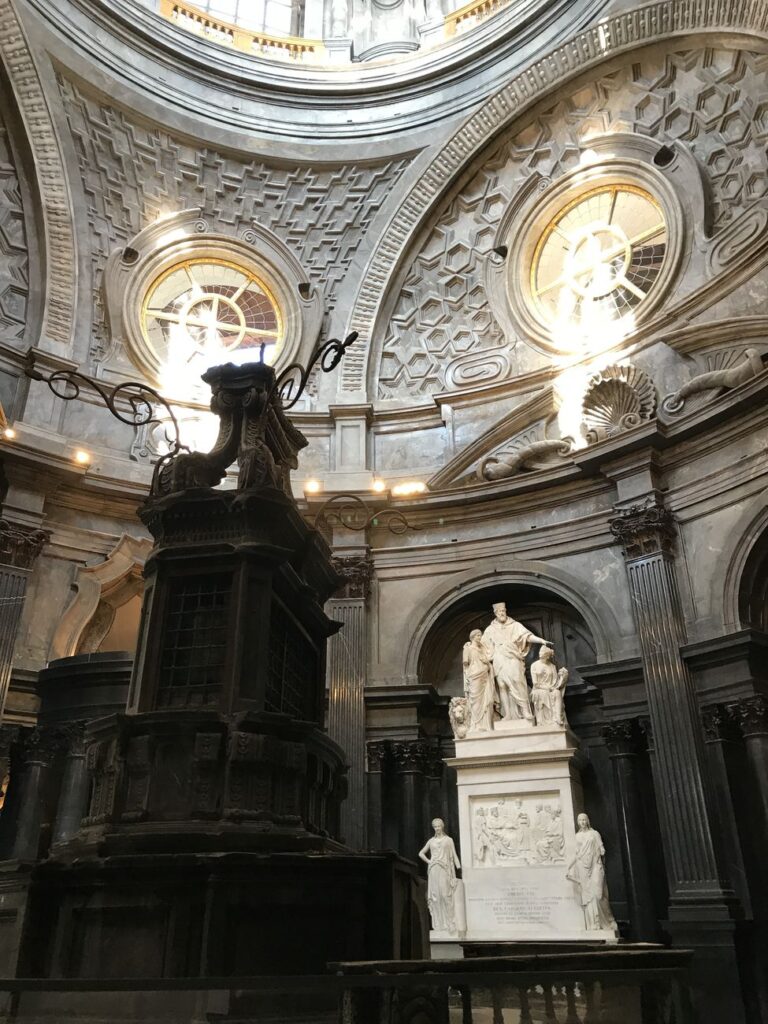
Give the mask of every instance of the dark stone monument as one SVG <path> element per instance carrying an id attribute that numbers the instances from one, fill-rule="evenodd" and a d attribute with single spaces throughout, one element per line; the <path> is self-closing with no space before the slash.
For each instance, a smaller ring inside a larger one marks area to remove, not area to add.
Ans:
<path id="1" fill-rule="evenodd" d="M 34 868 L 17 971 L 28 976 L 81 977 L 199 977 L 323 971 L 328 961 L 420 955 L 416 868 L 391 855 L 347 851 L 339 832 L 340 806 L 346 791 L 345 753 L 322 730 L 327 639 L 341 627 L 322 608 L 341 584 L 324 539 L 303 520 L 291 494 L 289 475 L 306 440 L 286 417 L 273 368 L 258 363 L 215 367 L 204 376 L 213 391 L 212 410 L 221 418 L 218 440 L 208 455 L 177 449 L 158 464 L 151 494 L 140 513 L 156 543 L 145 568 L 146 583 L 138 647 L 126 710 L 89 723 L 83 746 L 90 783 L 86 814 L 75 831 L 70 821 L 58 832 L 49 857 Z M 215 489 L 235 460 L 239 469 L 236 487 Z"/>

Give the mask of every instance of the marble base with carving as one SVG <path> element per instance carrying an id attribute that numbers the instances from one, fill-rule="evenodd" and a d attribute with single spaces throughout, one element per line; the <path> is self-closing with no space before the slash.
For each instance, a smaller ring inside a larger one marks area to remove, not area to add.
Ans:
<path id="1" fill-rule="evenodd" d="M 534 726 L 527 721 L 496 723 L 493 733 L 456 740 L 456 757 L 447 761 L 457 772 L 461 846 L 466 903 L 466 942 L 503 941 L 617 941 L 617 932 L 611 929 L 589 930 L 578 886 L 566 876 L 576 852 L 576 817 L 582 809 L 581 786 L 574 760 L 578 741 L 567 728 Z"/>

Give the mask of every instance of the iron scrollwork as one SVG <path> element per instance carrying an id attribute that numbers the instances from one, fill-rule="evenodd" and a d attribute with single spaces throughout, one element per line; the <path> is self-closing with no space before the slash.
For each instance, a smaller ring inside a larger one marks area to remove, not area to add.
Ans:
<path id="1" fill-rule="evenodd" d="M 346 529 L 360 532 L 364 531 L 370 526 L 386 525 L 393 534 L 401 535 L 408 531 L 417 529 L 399 509 L 387 508 L 372 511 L 363 499 L 356 495 L 348 493 L 336 494 L 324 502 L 314 517 L 314 528 L 321 530 L 323 525 L 329 526 L 338 525 Z"/>
<path id="2" fill-rule="evenodd" d="M 55 395 L 65 401 L 73 401 L 79 398 L 83 389 L 89 390 L 98 396 L 112 415 L 121 422 L 137 428 L 154 423 L 164 426 L 168 451 L 155 464 L 153 478 L 153 488 L 158 475 L 166 463 L 180 452 L 190 450 L 181 441 L 179 424 L 175 412 L 169 403 L 158 391 L 147 384 L 136 381 L 124 381 L 110 387 L 77 370 L 67 369 L 58 370 L 46 375 L 36 367 L 34 352 L 28 351 L 24 365 L 24 374 L 31 379 L 45 383 Z M 161 407 L 167 416 L 167 420 L 161 419 L 156 411 Z"/>

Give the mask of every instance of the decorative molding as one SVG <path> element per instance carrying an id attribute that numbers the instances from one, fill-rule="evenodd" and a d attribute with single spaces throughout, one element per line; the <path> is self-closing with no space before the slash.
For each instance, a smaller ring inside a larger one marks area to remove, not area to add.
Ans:
<path id="1" fill-rule="evenodd" d="M 634 505 L 621 511 L 618 516 L 610 521 L 611 532 L 623 548 L 625 557 L 629 559 L 671 552 L 672 543 L 676 534 L 675 520 L 670 511 L 658 502 L 652 500 L 643 504 Z"/>
<path id="2" fill-rule="evenodd" d="M 631 365 L 610 365 L 589 378 L 582 404 L 583 421 L 587 443 L 592 444 L 634 427 L 653 418 L 656 408 L 657 397 L 655 385 L 649 375 L 642 370 Z"/>
<path id="3" fill-rule="evenodd" d="M 485 458 L 478 469 L 478 476 L 482 479 L 493 481 L 510 477 L 522 471 L 533 471 L 552 468 L 562 464 L 562 460 L 572 453 L 572 439 L 549 439 L 535 440 L 515 446 L 514 441 L 507 452 Z M 519 437 L 516 442 L 523 441 Z"/>
<path id="4" fill-rule="evenodd" d="M 45 237 L 45 267 L 47 274 L 42 325 L 42 338 L 47 339 L 69 350 L 73 340 L 77 286 L 76 271 L 76 248 L 66 168 L 44 91 L 27 38 L 13 0 L 0 0 L 0 54 L 8 75 L 24 122 L 36 169 L 42 219 Z"/>

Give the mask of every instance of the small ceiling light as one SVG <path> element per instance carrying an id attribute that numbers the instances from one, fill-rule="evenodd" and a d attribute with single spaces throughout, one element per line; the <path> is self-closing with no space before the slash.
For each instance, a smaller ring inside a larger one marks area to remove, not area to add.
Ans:
<path id="1" fill-rule="evenodd" d="M 308 494 L 318 494 L 321 490 L 321 484 L 319 480 L 312 478 L 313 479 L 306 480 L 304 484 L 304 492 Z"/>
<path id="2" fill-rule="evenodd" d="M 86 466 L 90 464 L 91 460 L 91 455 L 86 450 L 79 449 L 74 452 L 74 461 L 80 465 Z"/>
<path id="3" fill-rule="evenodd" d="M 404 497 L 426 492 L 426 483 L 419 481 L 406 481 L 395 485 L 392 489 L 393 496 Z"/>
<path id="4" fill-rule="evenodd" d="M 384 480 L 380 479 L 375 479 L 372 484 L 372 490 L 377 493 L 383 493 L 386 489 L 386 484 Z"/>
<path id="5" fill-rule="evenodd" d="M 16 438 L 16 431 L 10 427 L 6 427 L 3 432 L 3 436 L 8 440 L 12 440 Z"/>

